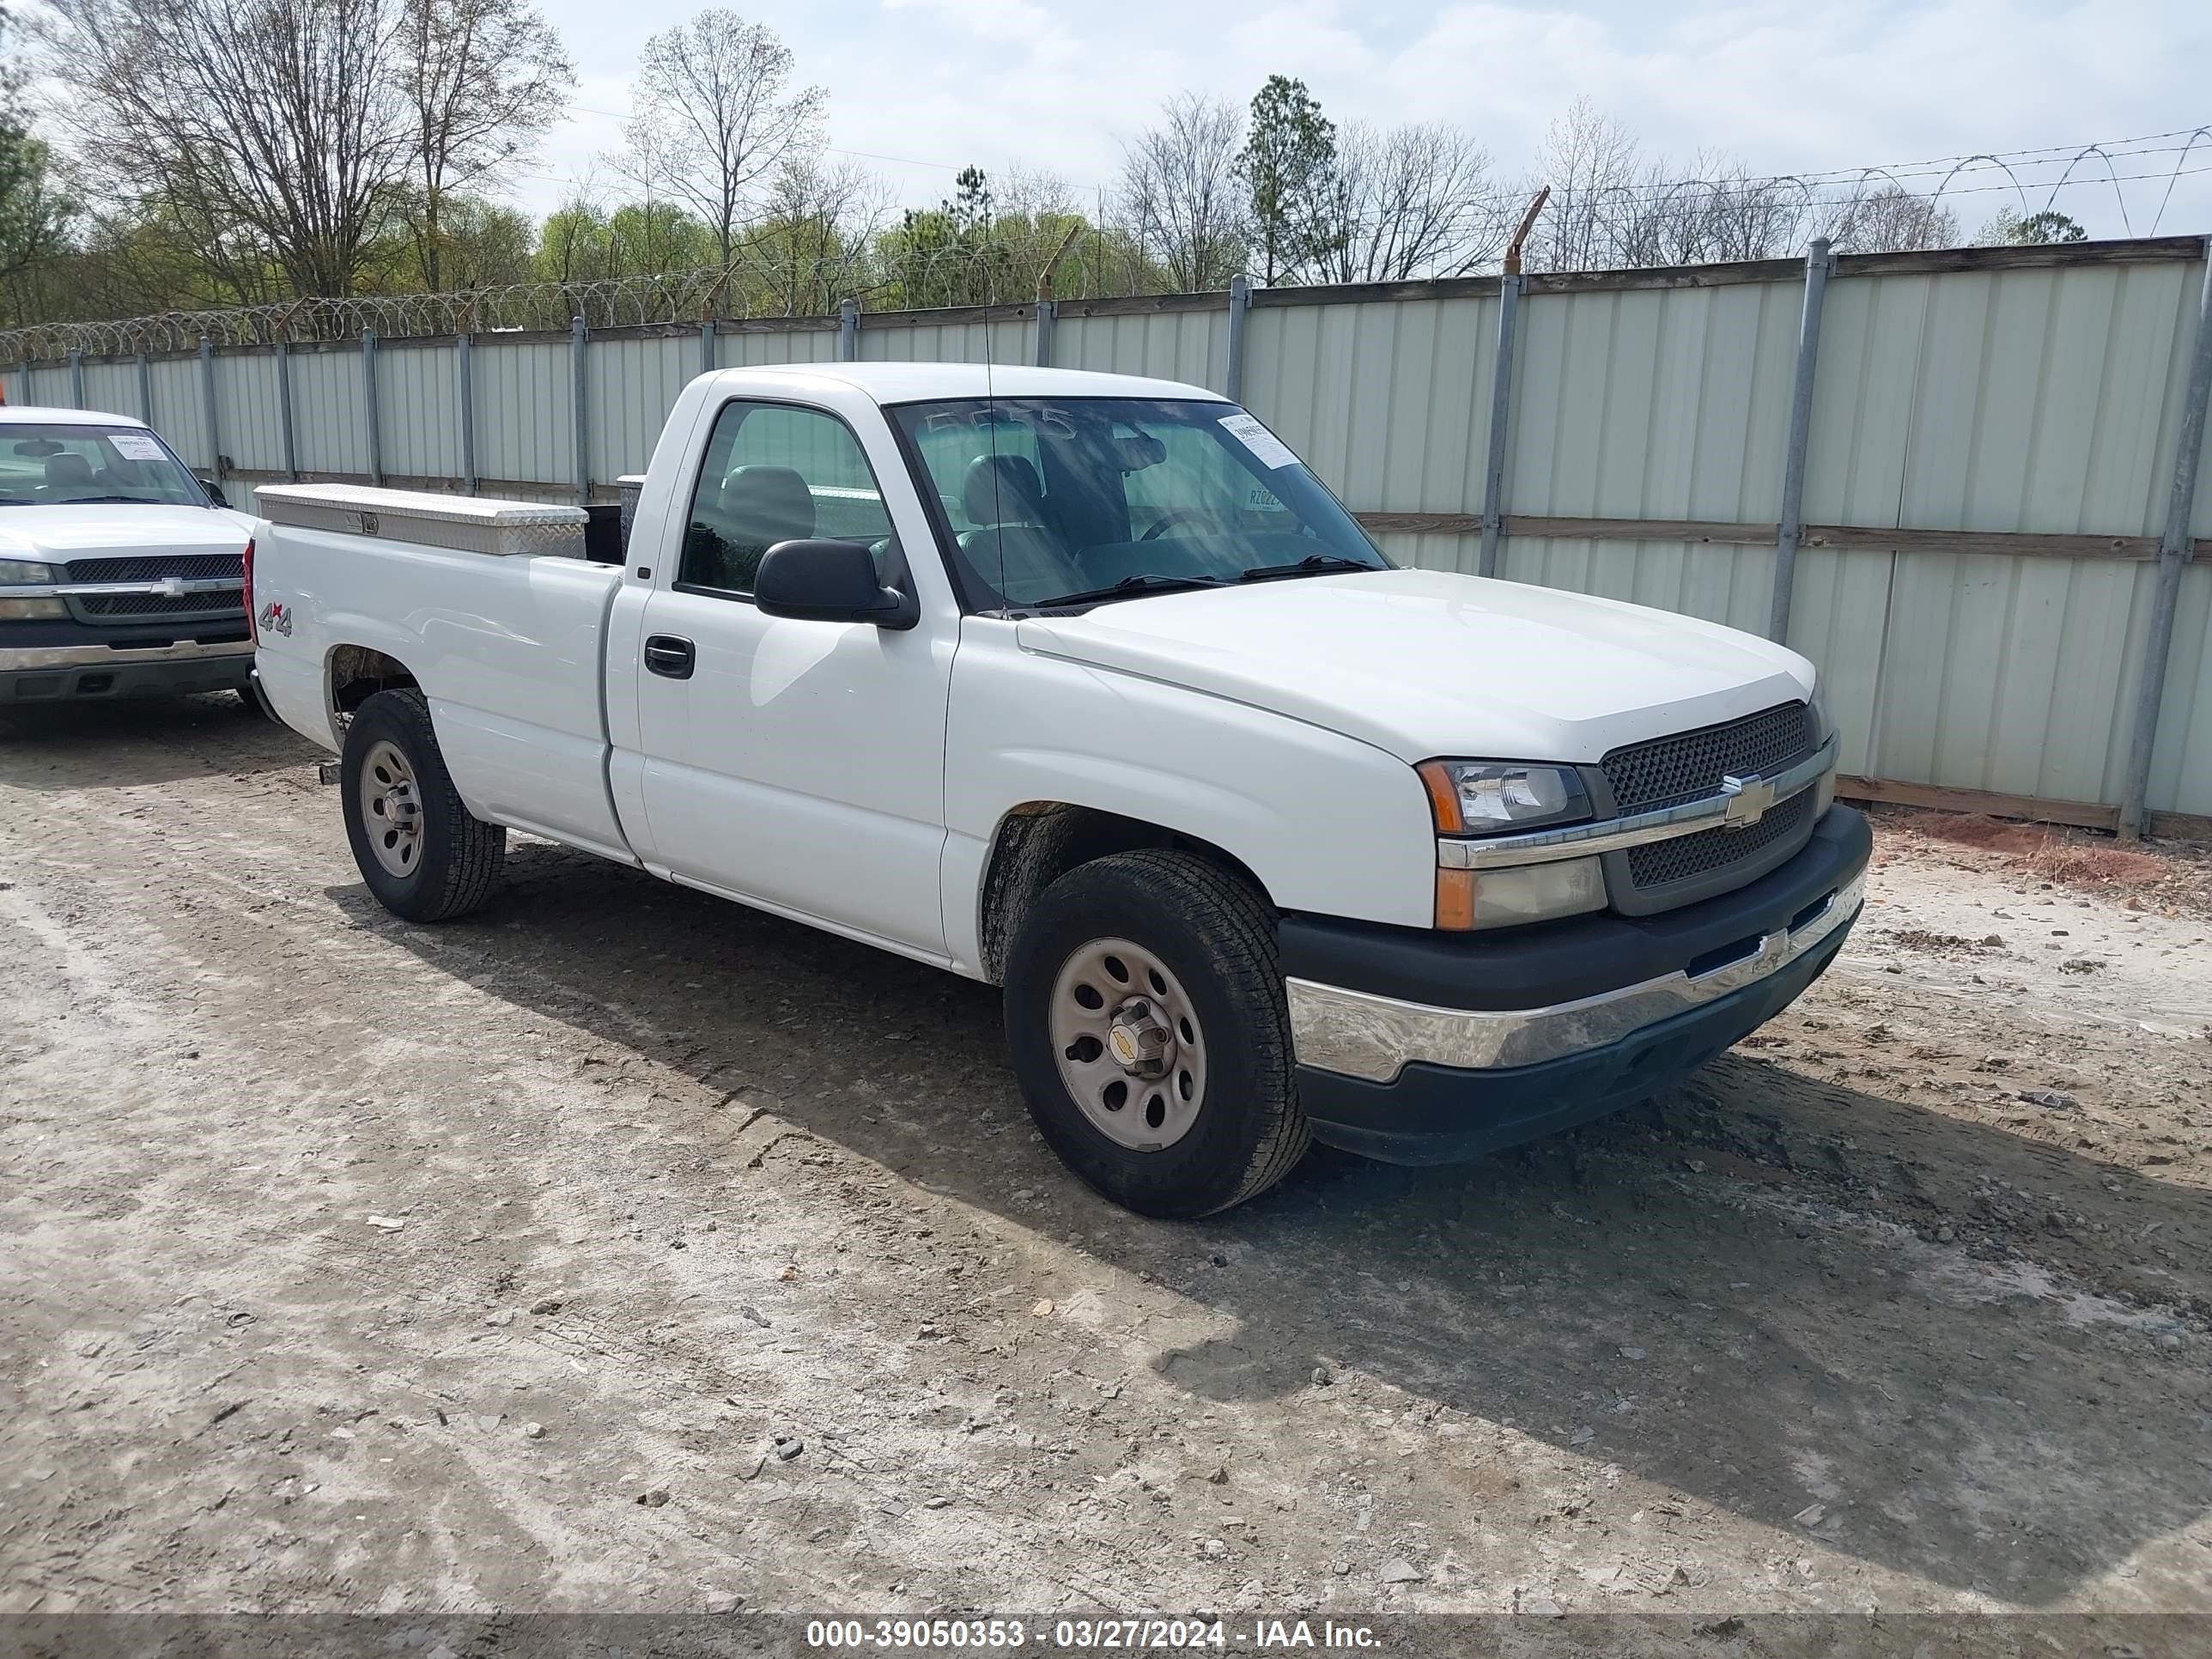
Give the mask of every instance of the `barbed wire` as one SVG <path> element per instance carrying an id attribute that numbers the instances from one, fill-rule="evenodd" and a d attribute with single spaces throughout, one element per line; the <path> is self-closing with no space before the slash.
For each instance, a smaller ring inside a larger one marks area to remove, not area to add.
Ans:
<path id="1" fill-rule="evenodd" d="M 0 330 L 0 362 L 34 361 L 196 350 L 203 340 L 224 347 L 356 339 L 371 331 L 380 338 L 568 330 L 580 317 L 589 329 L 702 324 L 709 320 L 824 319 L 848 299 L 878 310 L 1005 304 L 1034 299 L 1051 262 L 1054 292 L 1063 298 L 1090 298 L 1164 292 L 1172 285 L 1169 270 L 1123 234 L 1103 228 L 1087 228 L 1064 243 L 1060 233 L 919 248 L 892 246 L 794 257 L 749 249 L 728 265 L 580 280 L 518 283 L 434 293 L 378 293 L 194 310 L 175 310 L 127 319 L 54 321 Z"/>
<path id="2" fill-rule="evenodd" d="M 702 324 L 710 319 L 829 319 L 847 299 L 875 311 L 1006 304 L 1035 298 L 1050 265 L 1054 290 L 1062 298 L 1121 297 L 1223 284 L 1227 271 L 1199 270 L 1127 229 L 1086 223 L 1068 240 L 1048 221 L 1009 235 L 1001 225 L 957 227 L 946 241 L 919 246 L 893 233 L 803 252 L 769 238 L 748 243 L 728 264 L 665 272 L 509 283 L 434 293 L 378 293 L 157 313 L 126 319 L 53 321 L 0 330 L 0 363 L 195 350 L 204 339 L 221 347 L 379 338 L 567 331 L 579 317 L 591 329 Z M 2179 179 L 2212 172 L 2188 162 L 2201 144 L 2212 144 L 2212 126 L 2073 148 L 1991 153 L 1826 173 L 1612 182 L 1594 190 L 1554 189 L 1530 246 L 1530 270 L 1632 268 L 1776 257 L 1799 252 L 1814 234 L 1838 237 L 1839 247 L 1872 247 L 1855 216 L 1889 209 L 1937 224 L 1949 199 L 1992 193 L 2014 197 L 2022 218 L 2054 205 L 2063 190 L 2112 188 L 2125 228 L 2134 233 L 2122 184 L 2148 179 L 2166 185 L 2150 227 L 2155 234 Z M 2167 154 L 2177 157 L 2171 169 L 2122 173 L 2115 161 Z M 2002 174 L 2002 183 L 1961 183 L 1984 167 Z M 1920 194 L 1905 181 L 1933 179 L 1934 191 Z"/>

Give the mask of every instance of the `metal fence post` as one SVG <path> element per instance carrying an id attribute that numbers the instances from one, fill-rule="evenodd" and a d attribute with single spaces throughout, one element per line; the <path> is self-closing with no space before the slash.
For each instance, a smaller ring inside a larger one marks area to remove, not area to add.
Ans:
<path id="1" fill-rule="evenodd" d="M 1229 291 L 1226 356 L 1224 387 L 1226 397 L 1233 403 L 1242 404 L 1246 353 L 1247 324 L 1251 296 L 1249 279 L 1242 274 L 1231 277 Z"/>
<path id="2" fill-rule="evenodd" d="M 136 361 L 141 409 L 141 418 L 149 426 L 155 425 L 154 407 L 149 360 L 147 353 L 141 351 L 136 355 Z"/>
<path id="3" fill-rule="evenodd" d="M 385 483 L 377 366 L 377 337 L 374 328 L 365 328 L 362 334 L 363 377 L 371 483 L 380 488 Z"/>
<path id="4" fill-rule="evenodd" d="M 299 482 L 289 343 L 279 341 L 275 343 L 276 366 L 279 401 L 279 418 L 284 468 L 289 482 Z"/>
<path id="5" fill-rule="evenodd" d="M 1517 270 L 1500 277 L 1499 306 L 1484 484 L 1478 574 L 1491 578 L 1497 574 L 1503 528 L 1509 429 L 1517 329 L 1518 304 L 1527 281 Z"/>
<path id="6" fill-rule="evenodd" d="M 701 374 L 712 374 L 719 368 L 715 326 L 712 319 L 702 323 L 700 329 L 700 345 L 701 352 L 700 370 Z"/>
<path id="7" fill-rule="evenodd" d="M 457 336 L 457 362 L 458 391 L 460 413 L 461 473 L 465 493 L 472 496 L 479 492 L 477 470 L 476 412 L 473 389 L 471 353 L 472 336 L 465 331 Z"/>
<path id="8" fill-rule="evenodd" d="M 1807 257 L 1805 285 L 1782 491 L 1768 635 L 1775 642 L 1786 642 L 1794 594 L 1795 568 L 1802 532 L 1802 498 L 1808 458 L 1810 424 L 1826 288 L 1835 264 L 1828 239 L 1816 237 L 1810 245 Z"/>
<path id="9" fill-rule="evenodd" d="M 217 398 L 215 374 L 216 348 L 210 336 L 203 335 L 200 339 L 199 352 L 203 371 L 204 408 L 209 447 L 210 471 L 218 486 L 222 477 L 222 455 L 219 437 Z"/>
<path id="10" fill-rule="evenodd" d="M 848 299 L 841 301 L 838 350 L 838 361 L 851 362 L 859 360 L 859 333 L 860 324 L 860 309 L 857 300 Z"/>
<path id="11" fill-rule="evenodd" d="M 82 348 L 72 347 L 68 353 L 71 383 L 72 406 L 81 410 L 85 408 L 84 376 Z"/>
<path id="12" fill-rule="evenodd" d="M 1052 362 L 1053 336 L 1056 316 L 1056 302 L 1049 298 L 1040 298 L 1036 302 L 1034 363 L 1039 367 L 1050 367 Z"/>
<path id="13" fill-rule="evenodd" d="M 572 319 L 573 398 L 574 402 L 576 494 L 579 506 L 588 506 L 591 501 L 590 433 L 588 392 L 588 327 L 585 318 L 580 313 Z"/>
<path id="14" fill-rule="evenodd" d="M 2123 839 L 2140 839 L 2148 820 L 2147 799 L 2183 569 L 2194 554 L 2191 530 L 2201 454 L 2203 448 L 2209 397 L 2212 397 L 2212 236 L 2204 240 L 2205 271 L 2179 432 L 2175 467 L 2171 487 L 2121 807 L 2119 833 Z"/>

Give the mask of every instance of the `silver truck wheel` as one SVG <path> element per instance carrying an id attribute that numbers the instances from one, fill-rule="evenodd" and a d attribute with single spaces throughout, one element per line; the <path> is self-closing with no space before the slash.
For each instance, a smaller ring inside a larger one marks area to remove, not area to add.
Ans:
<path id="1" fill-rule="evenodd" d="M 1176 975 L 1155 953 L 1125 939 L 1092 939 L 1070 954 L 1057 976 L 1051 1000 L 1051 1036 L 1061 1081 L 1086 1118 L 1109 1139 L 1135 1152 L 1155 1152 L 1174 1145 L 1190 1130 L 1204 1104 L 1206 1073 L 1204 1034 L 1194 1004 Z"/>
<path id="2" fill-rule="evenodd" d="M 340 766 L 341 800 L 349 843 L 366 886 L 386 908 L 408 921 L 429 923 L 462 916 L 481 907 L 492 892 L 504 858 L 505 829 L 470 815 L 445 765 L 427 701 L 420 690 L 410 687 L 378 692 L 362 703 L 347 726 Z"/>
<path id="3" fill-rule="evenodd" d="M 1200 856 L 1179 850 L 1145 848 L 1107 855 L 1066 871 L 1036 896 L 1022 918 L 1007 960 L 1004 988 L 1006 1030 L 1016 1076 L 1040 1134 L 1072 1169 L 1105 1196 L 1143 1215 L 1182 1219 L 1216 1213 L 1265 1192 L 1301 1158 L 1310 1136 L 1299 1106 L 1273 909 L 1250 882 Z"/>
<path id="4" fill-rule="evenodd" d="M 367 751 L 356 781 L 371 853 L 386 872 L 403 878 L 415 872 L 421 851 L 422 810 L 414 776 L 404 754 L 390 741 L 379 740 Z"/>

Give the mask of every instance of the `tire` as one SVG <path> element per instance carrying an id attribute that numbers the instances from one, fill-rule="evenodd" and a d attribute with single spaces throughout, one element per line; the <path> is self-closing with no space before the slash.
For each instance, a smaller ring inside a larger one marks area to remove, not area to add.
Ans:
<path id="1" fill-rule="evenodd" d="M 435 922 L 465 916 L 486 902 L 496 883 L 504 859 L 506 830 L 471 816 L 454 788 L 438 746 L 426 697 L 416 689 L 380 691 L 362 703 L 348 726 L 340 768 L 342 800 L 349 840 L 365 884 L 385 908 L 410 922 Z M 392 785 L 400 785 L 404 799 L 396 799 Z"/>
<path id="2" fill-rule="evenodd" d="M 1009 957 L 1004 991 L 1005 1018 L 1018 1080 L 1040 1133 L 1075 1173 L 1109 1200 L 1145 1216 L 1187 1220 L 1229 1209 L 1268 1189 L 1292 1169 L 1310 1147 L 1310 1130 L 1297 1102 L 1290 1034 L 1271 909 L 1248 884 L 1202 859 L 1182 852 L 1145 849 L 1104 857 L 1063 874 L 1036 897 L 1024 918 Z M 1134 1073 L 1115 1045 L 1129 1045 L 1147 1065 L 1164 1063 L 1150 1046 L 1165 1042 L 1164 1073 Z M 1110 1028 L 1100 1034 L 1083 995 L 1104 991 Z M 1116 1106 L 1115 1083 L 1127 1083 Z"/>

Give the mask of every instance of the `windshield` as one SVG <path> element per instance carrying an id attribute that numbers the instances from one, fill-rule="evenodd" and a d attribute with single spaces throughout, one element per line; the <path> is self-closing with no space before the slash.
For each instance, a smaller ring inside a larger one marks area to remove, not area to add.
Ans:
<path id="1" fill-rule="evenodd" d="M 117 501 L 206 507 L 210 503 L 198 483 L 152 432 L 143 428 L 76 423 L 40 424 L 9 422 L 0 425 L 0 506 Z"/>
<path id="2" fill-rule="evenodd" d="M 922 403 L 890 409 L 936 495 L 954 543 L 957 574 L 974 610 L 1035 609 L 1136 597 L 1152 592 L 1389 566 L 1346 511 L 1272 433 L 1234 405 L 1216 402 L 1111 398 L 1003 398 Z"/>

